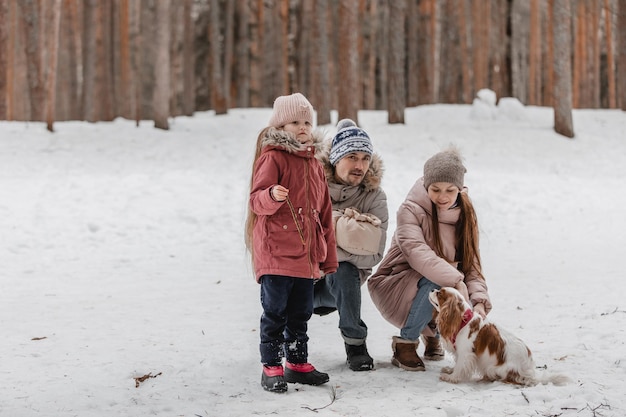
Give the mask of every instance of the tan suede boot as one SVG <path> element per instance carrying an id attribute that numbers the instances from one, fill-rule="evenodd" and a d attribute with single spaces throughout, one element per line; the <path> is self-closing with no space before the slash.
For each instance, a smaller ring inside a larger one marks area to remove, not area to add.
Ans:
<path id="1" fill-rule="evenodd" d="M 422 336 L 425 347 L 424 353 L 424 357 L 426 360 L 437 361 L 444 359 L 445 355 L 444 349 L 442 348 L 439 337 L 432 337 Z"/>
<path id="2" fill-rule="evenodd" d="M 417 353 L 417 348 L 419 344 L 419 340 L 415 341 L 406 340 L 396 336 L 394 336 L 392 342 L 392 347 L 393 353 L 392 364 L 402 369 L 409 371 L 425 371 L 425 367 L 423 362 Z"/>

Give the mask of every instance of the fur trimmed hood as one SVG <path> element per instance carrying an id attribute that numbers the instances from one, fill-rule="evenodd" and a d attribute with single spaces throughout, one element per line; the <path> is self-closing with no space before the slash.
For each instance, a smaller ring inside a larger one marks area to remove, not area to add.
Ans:
<path id="1" fill-rule="evenodd" d="M 376 152 L 372 156 L 369 168 L 365 175 L 361 186 L 368 192 L 377 190 L 380 186 L 384 171 L 384 167 L 382 159 Z M 334 176 L 334 168 L 329 159 L 332 140 L 328 140 L 323 143 L 321 149 L 316 154 L 316 156 L 323 166 L 328 183 L 337 183 L 337 182 Z"/>
<path id="2" fill-rule="evenodd" d="M 291 133 L 272 127 L 268 127 L 261 133 L 262 137 L 261 142 L 261 149 L 269 146 L 281 148 L 290 153 L 297 153 L 305 149 L 300 142 Z M 321 152 L 323 145 L 324 135 L 322 131 L 316 129 L 312 131 L 311 136 L 313 141 L 312 145 L 315 149 L 316 154 Z"/>

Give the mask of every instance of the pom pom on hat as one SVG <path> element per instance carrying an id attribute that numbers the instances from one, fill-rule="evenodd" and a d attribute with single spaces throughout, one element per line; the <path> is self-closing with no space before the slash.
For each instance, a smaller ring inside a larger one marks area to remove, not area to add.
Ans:
<path id="1" fill-rule="evenodd" d="M 462 158 L 458 149 L 452 147 L 436 154 L 426 161 L 424 168 L 423 182 L 426 189 L 433 183 L 442 182 L 452 183 L 460 189 L 462 189 L 464 184 L 464 175 L 467 171 L 462 162 Z"/>
<path id="2" fill-rule="evenodd" d="M 311 104 L 303 94 L 299 93 L 296 93 L 284 96 L 280 96 L 275 99 L 273 106 L 273 111 L 269 122 L 269 126 L 278 128 L 297 120 L 305 120 L 312 124 L 313 124 L 313 114 L 314 110 Z"/>
<path id="3" fill-rule="evenodd" d="M 332 141 L 329 158 L 330 163 L 334 166 L 340 160 L 347 155 L 354 152 L 363 152 L 372 155 L 373 153 L 373 147 L 370 139 L 367 133 L 362 129 L 356 126 L 356 123 L 350 119 L 343 119 L 338 122 L 337 127 L 338 130 Z"/>

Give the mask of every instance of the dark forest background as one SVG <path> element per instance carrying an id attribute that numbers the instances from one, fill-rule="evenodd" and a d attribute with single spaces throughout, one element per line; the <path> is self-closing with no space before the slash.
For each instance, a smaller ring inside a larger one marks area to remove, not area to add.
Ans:
<path id="1" fill-rule="evenodd" d="M 358 109 L 388 110 L 390 123 L 402 123 L 404 108 L 433 103 L 471 103 L 478 89 L 491 88 L 500 97 L 515 97 L 527 105 L 573 108 L 626 108 L 626 0 L 101 0 L 0 0 L 0 120 L 47 121 L 51 131 L 53 121 L 70 120 L 105 121 L 120 117 L 135 120 L 154 120 L 156 127 L 168 129 L 168 118 L 211 109 L 221 115 L 231 108 L 270 107 L 276 96 L 298 91 L 306 94 L 318 112 L 318 124 L 330 123 L 330 110 L 338 110 L 340 117 L 358 118 Z"/>

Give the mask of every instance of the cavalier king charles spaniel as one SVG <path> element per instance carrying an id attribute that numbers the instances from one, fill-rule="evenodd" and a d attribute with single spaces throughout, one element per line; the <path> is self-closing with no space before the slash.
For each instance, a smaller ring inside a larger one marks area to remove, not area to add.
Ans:
<path id="1" fill-rule="evenodd" d="M 565 376 L 544 374 L 538 377 L 535 372 L 536 367 L 530 350 L 521 339 L 474 313 L 471 306 L 456 288 L 446 287 L 433 291 L 428 296 L 437 313 L 436 323 L 445 349 L 455 357 L 455 367 L 442 367 L 440 379 L 451 383 L 468 382 L 476 375 L 486 381 L 500 381 L 517 385 L 532 386 L 539 383 L 546 384 L 551 382 L 556 385 L 563 385 L 570 379 Z"/>

